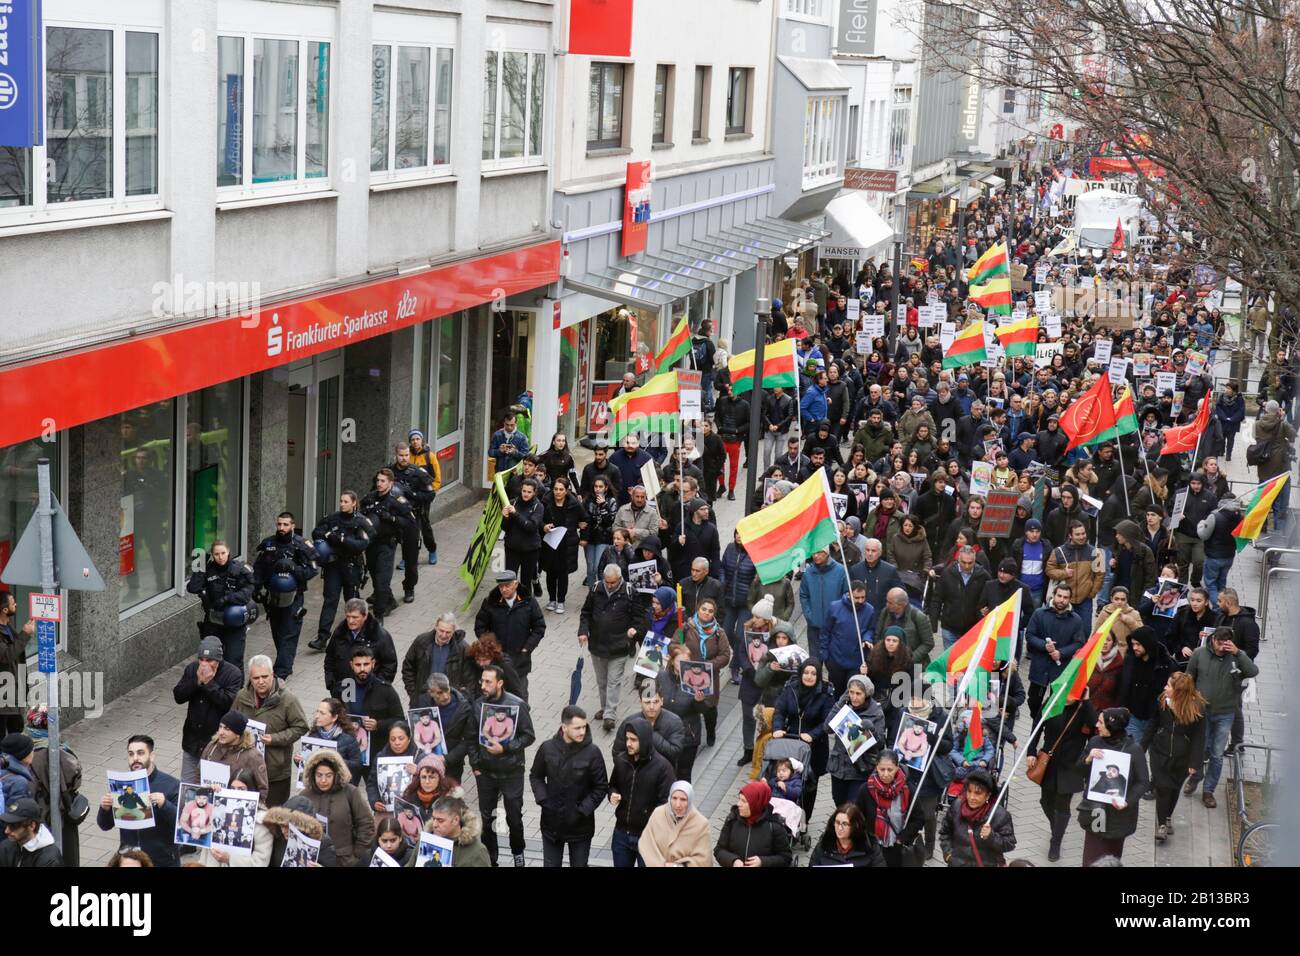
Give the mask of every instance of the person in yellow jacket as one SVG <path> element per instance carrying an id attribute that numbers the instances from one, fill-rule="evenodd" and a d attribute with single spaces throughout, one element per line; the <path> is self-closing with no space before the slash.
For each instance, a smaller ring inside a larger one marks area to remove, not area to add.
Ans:
<path id="1" fill-rule="evenodd" d="M 441 488 L 441 474 L 440 463 L 434 450 L 426 444 L 422 431 L 414 428 L 409 432 L 408 439 L 410 451 L 410 460 L 412 464 L 425 470 L 432 477 L 432 485 L 435 495 Z M 424 546 L 428 552 L 428 564 L 437 565 L 437 546 L 428 514 L 425 508 L 419 517 L 421 534 Z"/>

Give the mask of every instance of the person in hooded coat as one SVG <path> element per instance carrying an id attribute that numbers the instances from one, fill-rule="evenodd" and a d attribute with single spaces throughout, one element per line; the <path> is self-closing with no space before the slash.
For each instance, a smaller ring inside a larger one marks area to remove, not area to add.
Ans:
<path id="1" fill-rule="evenodd" d="M 268 868 L 277 869 L 281 867 L 290 836 L 290 824 L 310 838 L 321 842 L 316 863 L 323 868 L 345 865 L 355 866 L 355 862 L 347 864 L 340 863 L 332 837 L 317 818 L 313 802 L 302 792 L 289 798 L 283 806 L 270 808 L 263 817 L 262 824 L 271 832 L 273 840 Z"/>
<path id="2" fill-rule="evenodd" d="M 1177 668 L 1155 631 L 1147 626 L 1141 626 L 1128 635 L 1128 651 L 1124 658 L 1115 704 L 1130 710 L 1129 734 L 1138 740 L 1143 741 L 1147 726 L 1157 714 L 1158 703 L 1169 677 Z"/>
<path id="3" fill-rule="evenodd" d="M 675 776 L 671 763 L 655 750 L 652 730 L 648 721 L 640 717 L 634 717 L 625 724 L 625 750 L 613 757 L 613 768 L 609 782 L 608 800 L 615 806 L 615 824 L 611 846 L 614 865 L 620 868 L 630 868 L 644 863 L 639 855 L 639 840 L 654 810 L 669 799 L 671 783 Z"/>
<path id="4" fill-rule="evenodd" d="M 328 831 L 334 844 L 340 866 L 351 867 L 363 856 L 375 839 L 375 820 L 364 793 L 351 783 L 351 775 L 341 756 L 332 749 L 322 749 L 314 752 L 306 761 L 303 774 L 304 789 L 302 794 L 312 805 L 314 813 L 325 817 L 330 822 Z M 332 771 L 332 775 L 323 773 L 326 769 Z"/>
<path id="5" fill-rule="evenodd" d="M 875 687 L 869 676 L 858 674 L 848 678 L 846 690 L 831 708 L 831 717 L 837 715 L 846 705 L 856 714 L 862 725 L 857 732 L 873 739 L 875 743 L 852 759 L 842 739 L 828 725 L 827 738 L 830 742 L 827 770 L 831 778 L 832 800 L 837 807 L 853 802 L 873 770 L 876 758 L 884 747 L 888 734 L 884 712 L 879 702 L 874 699 Z"/>
<path id="6" fill-rule="evenodd" d="M 668 802 L 656 808 L 651 814 L 638 842 L 638 850 L 646 867 L 692 866 L 697 867 L 713 867 L 713 859 L 710 849 L 710 829 L 708 820 L 694 805 L 694 792 L 691 783 L 679 779 L 671 785 Z"/>
<path id="7" fill-rule="evenodd" d="M 990 775 L 985 770 L 974 770 L 967 776 L 965 787 L 960 797 L 952 801 L 940 826 L 939 837 L 945 861 L 951 867 L 1000 867 L 1004 865 L 1005 855 L 1017 846 L 1011 815 L 1004 803 L 994 809 L 994 789 Z"/>
<path id="8" fill-rule="evenodd" d="M 1122 858 L 1125 840 L 1136 831 L 1141 798 L 1150 786 L 1146 757 L 1137 741 L 1128 735 L 1129 712 L 1120 706 L 1103 710 L 1096 725 L 1096 733 L 1079 758 L 1079 765 L 1089 780 L 1094 777 L 1093 761 L 1104 758 L 1103 750 L 1118 751 L 1131 756 L 1127 789 L 1123 797 L 1112 796 L 1109 801 L 1087 791 L 1078 809 L 1079 825 L 1085 831 L 1082 866 L 1088 867 L 1103 857 Z"/>
<path id="9" fill-rule="evenodd" d="M 790 843 L 790 835 L 782 819 L 774 814 L 771 808 L 772 792 L 766 781 L 758 780 L 745 784 L 740 790 L 736 805 L 732 808 L 723 824 L 714 849 L 714 857 L 720 867 L 790 867 L 793 859 Z"/>
<path id="10" fill-rule="evenodd" d="M 683 581 L 689 577 L 692 562 L 701 556 L 709 561 L 710 575 L 717 578 L 721 570 L 720 542 L 716 525 L 708 519 L 709 504 L 704 498 L 696 498 L 686 503 L 686 525 L 682 528 L 670 520 L 670 527 L 660 531 L 660 541 L 667 546 L 667 553 L 674 580 Z"/>

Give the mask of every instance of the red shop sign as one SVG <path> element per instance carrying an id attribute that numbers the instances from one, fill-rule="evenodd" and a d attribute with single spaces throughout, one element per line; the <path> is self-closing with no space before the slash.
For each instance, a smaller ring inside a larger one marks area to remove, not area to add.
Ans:
<path id="1" fill-rule="evenodd" d="M 0 448 L 36 437 L 45 430 L 47 420 L 61 430 L 288 363 L 555 282 L 559 276 L 560 242 L 551 241 L 470 260 L 460 261 L 418 273 L 366 283 L 318 296 L 263 307 L 258 315 L 212 319 L 172 330 L 34 360 L 0 372 Z"/>

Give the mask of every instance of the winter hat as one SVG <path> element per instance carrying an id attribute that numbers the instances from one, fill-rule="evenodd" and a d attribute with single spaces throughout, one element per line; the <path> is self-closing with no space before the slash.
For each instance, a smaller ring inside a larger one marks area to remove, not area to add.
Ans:
<path id="1" fill-rule="evenodd" d="M 408 440 L 412 438 L 419 437 L 423 441 L 425 437 L 422 431 L 416 428 L 412 428 L 408 434 Z"/>
<path id="2" fill-rule="evenodd" d="M 32 739 L 23 733 L 16 732 L 5 735 L 0 742 L 0 753 L 13 758 L 16 761 L 22 761 L 33 752 L 34 746 Z"/>
<path id="3" fill-rule="evenodd" d="M 1017 507 L 1032 511 L 1034 502 L 1033 496 L 1029 494 L 1023 494 L 1018 498 Z"/>
<path id="4" fill-rule="evenodd" d="M 791 644 L 796 644 L 795 632 L 793 627 L 790 623 L 783 621 L 775 620 L 770 633 L 773 641 L 777 634 L 785 634 L 789 639 Z"/>
<path id="5" fill-rule="evenodd" d="M 1014 575 L 1018 569 L 1017 561 L 1014 558 L 1008 557 L 1001 560 L 998 566 L 998 571 Z"/>
<path id="6" fill-rule="evenodd" d="M 440 779 L 446 779 L 446 767 L 444 758 L 435 754 L 428 754 L 417 762 L 417 777 L 420 770 L 427 768 L 433 769 L 438 775 Z"/>
<path id="7" fill-rule="evenodd" d="M 786 480 L 782 480 L 775 483 L 775 488 L 782 493 L 783 496 L 792 492 L 797 487 L 794 483 Z"/>
<path id="8" fill-rule="evenodd" d="M 861 684 L 868 699 L 872 698 L 875 689 L 874 684 L 867 676 L 858 674 L 850 677 L 847 684 L 851 685 L 857 683 Z"/>
<path id="9" fill-rule="evenodd" d="M 1042 524 L 1040 520 L 1036 518 L 1030 518 L 1025 523 L 1025 530 L 1029 531 L 1033 530 L 1042 531 Z"/>
<path id="10" fill-rule="evenodd" d="M 752 613 L 755 618 L 759 618 L 770 621 L 774 621 L 774 597 L 771 595 L 765 595 L 753 606 Z"/>
<path id="11" fill-rule="evenodd" d="M 695 498 L 688 501 L 686 505 L 686 509 L 687 513 L 693 516 L 699 509 L 708 505 L 707 499 L 699 498 Z"/>
<path id="12" fill-rule="evenodd" d="M 673 613 L 676 609 L 676 593 L 672 587 L 663 586 L 656 589 L 653 595 L 665 612 L 666 613 Z"/>
<path id="13" fill-rule="evenodd" d="M 222 643 L 218 638 L 209 636 L 202 639 L 198 655 L 200 659 L 220 661 L 224 660 L 224 651 Z"/>
<path id="14" fill-rule="evenodd" d="M 242 735 L 247 727 L 248 719 L 245 715 L 233 710 L 228 712 L 222 718 L 219 723 L 237 735 Z"/>
<path id="15" fill-rule="evenodd" d="M 1124 734 L 1132 714 L 1127 708 L 1119 707 L 1106 708 L 1102 713 L 1101 717 L 1105 724 L 1110 737 L 1118 737 Z"/>
<path id="16" fill-rule="evenodd" d="M 308 798 L 301 793 L 291 796 L 282 806 L 285 810 L 302 813 L 314 819 L 316 811 L 315 807 Z"/>

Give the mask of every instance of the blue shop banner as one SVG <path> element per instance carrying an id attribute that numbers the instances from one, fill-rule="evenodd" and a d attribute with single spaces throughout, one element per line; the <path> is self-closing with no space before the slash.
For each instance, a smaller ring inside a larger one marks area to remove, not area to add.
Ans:
<path id="1" fill-rule="evenodd" d="M 42 21 L 41 0 L 0 0 L 0 147 L 30 147 L 43 144 L 43 114 L 44 104 L 42 58 Z"/>

